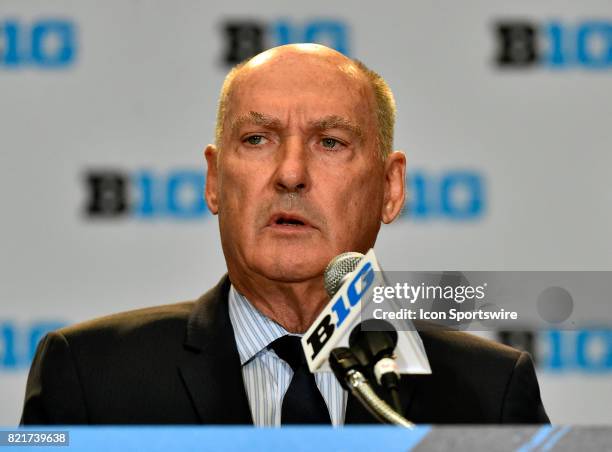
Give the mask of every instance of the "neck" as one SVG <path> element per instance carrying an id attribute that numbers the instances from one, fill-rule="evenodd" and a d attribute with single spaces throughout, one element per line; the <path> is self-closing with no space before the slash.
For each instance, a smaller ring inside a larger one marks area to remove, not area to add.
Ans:
<path id="1" fill-rule="evenodd" d="M 259 275 L 245 276 L 243 272 L 239 277 L 229 269 L 230 279 L 236 290 L 246 297 L 252 305 L 262 313 L 285 328 L 290 333 L 304 333 L 314 321 L 329 299 L 324 287 L 322 276 L 300 282 L 289 282 L 270 280 Z"/>

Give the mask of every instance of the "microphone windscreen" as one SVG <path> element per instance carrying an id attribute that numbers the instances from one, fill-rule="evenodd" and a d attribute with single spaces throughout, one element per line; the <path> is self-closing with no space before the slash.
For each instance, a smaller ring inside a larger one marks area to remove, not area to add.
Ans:
<path id="1" fill-rule="evenodd" d="M 332 259 L 326 268 L 324 274 L 324 282 L 326 290 L 331 299 L 342 286 L 345 277 L 354 271 L 363 257 L 363 254 L 356 252 L 345 252 Z"/>

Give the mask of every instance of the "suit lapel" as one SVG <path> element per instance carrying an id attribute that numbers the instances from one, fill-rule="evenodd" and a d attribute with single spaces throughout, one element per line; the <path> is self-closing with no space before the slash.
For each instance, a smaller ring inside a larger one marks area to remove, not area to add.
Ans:
<path id="1" fill-rule="evenodd" d="M 215 287 L 201 297 L 196 303 L 188 321 L 186 338 L 179 362 L 179 370 L 201 422 L 205 424 L 253 424 L 252 418 L 242 376 L 241 367 L 233 330 L 229 317 L 228 305 L 229 279 L 226 274 Z"/>

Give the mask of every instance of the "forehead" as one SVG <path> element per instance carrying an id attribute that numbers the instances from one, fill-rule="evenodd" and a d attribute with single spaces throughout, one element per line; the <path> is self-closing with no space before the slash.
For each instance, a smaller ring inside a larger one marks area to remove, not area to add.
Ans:
<path id="1" fill-rule="evenodd" d="M 290 118 L 308 122 L 322 117 L 337 116 L 358 124 L 364 129 L 375 127 L 375 106 L 372 90 L 365 76 L 353 66 L 347 63 L 305 56 L 307 57 L 280 58 L 252 67 L 245 67 L 233 82 L 229 94 L 226 120 L 242 117 L 252 111 L 260 112 L 286 121 Z"/>

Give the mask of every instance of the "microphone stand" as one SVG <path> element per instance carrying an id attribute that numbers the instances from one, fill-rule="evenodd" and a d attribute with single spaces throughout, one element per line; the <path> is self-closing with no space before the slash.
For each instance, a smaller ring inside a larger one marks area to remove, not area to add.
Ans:
<path id="1" fill-rule="evenodd" d="M 378 397 L 361 372 L 354 370 L 350 370 L 346 376 L 346 382 L 352 394 L 379 420 L 384 423 L 388 423 L 408 428 L 413 428 L 414 424 L 409 421 L 391 408 L 385 401 Z"/>
<path id="2" fill-rule="evenodd" d="M 340 347 L 331 351 L 329 359 L 330 365 L 336 377 L 344 388 L 350 391 L 371 414 L 381 422 L 396 425 L 407 428 L 413 428 L 414 424 L 406 419 L 394 410 L 383 400 L 375 393 L 370 384 L 363 374 L 359 369 L 359 363 L 351 351 L 345 347 Z"/>

